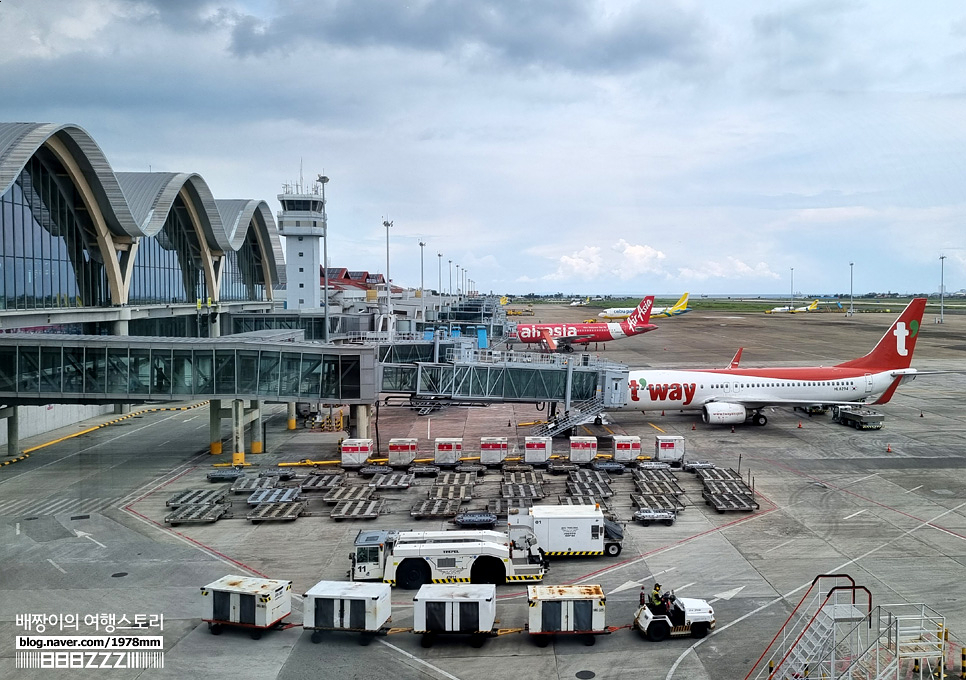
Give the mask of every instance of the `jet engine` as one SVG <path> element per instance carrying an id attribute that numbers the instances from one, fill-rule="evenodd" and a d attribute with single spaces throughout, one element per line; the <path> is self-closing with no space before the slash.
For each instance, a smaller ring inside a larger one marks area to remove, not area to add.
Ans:
<path id="1" fill-rule="evenodd" d="M 747 410 L 743 405 L 721 402 L 711 402 L 704 405 L 702 412 L 702 418 L 705 423 L 712 424 L 740 424 L 745 422 L 747 418 Z"/>

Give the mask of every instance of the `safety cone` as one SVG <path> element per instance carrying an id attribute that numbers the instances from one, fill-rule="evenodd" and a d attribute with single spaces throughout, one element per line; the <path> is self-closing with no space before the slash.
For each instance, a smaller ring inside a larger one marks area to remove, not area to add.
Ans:
<path id="1" fill-rule="evenodd" d="M 692 429 L 692 431 L 696 430 L 696 426 L 693 422 L 692 425 L 691 431 Z"/>
<path id="2" fill-rule="evenodd" d="M 512 423 L 509 419 L 508 422 L 507 427 L 512 427 Z"/>
<path id="3" fill-rule="evenodd" d="M 802 427 L 802 423 L 800 420 L 798 423 L 798 429 L 801 429 Z"/>
<path id="4" fill-rule="evenodd" d="M 920 413 L 920 418 L 923 418 L 924 417 L 922 409 Z"/>
<path id="5" fill-rule="evenodd" d="M 892 444 L 887 444 L 887 447 L 886 452 L 892 452 L 891 445 Z"/>
<path id="6" fill-rule="evenodd" d="M 734 433 L 735 431 L 734 425 L 732 425 L 731 428 L 731 432 Z"/>
<path id="7" fill-rule="evenodd" d="M 664 410 L 662 410 L 661 415 L 664 416 L 665 416 L 665 414 Z"/>

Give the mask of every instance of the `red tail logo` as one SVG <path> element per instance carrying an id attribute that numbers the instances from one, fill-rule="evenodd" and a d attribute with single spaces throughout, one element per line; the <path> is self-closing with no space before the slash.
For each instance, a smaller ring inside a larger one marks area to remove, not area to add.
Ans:
<path id="1" fill-rule="evenodd" d="M 902 369 L 910 367 L 914 350 L 926 304 L 926 298 L 914 298 L 873 349 L 865 356 L 838 365 L 839 367 L 858 368 L 872 370 Z"/>

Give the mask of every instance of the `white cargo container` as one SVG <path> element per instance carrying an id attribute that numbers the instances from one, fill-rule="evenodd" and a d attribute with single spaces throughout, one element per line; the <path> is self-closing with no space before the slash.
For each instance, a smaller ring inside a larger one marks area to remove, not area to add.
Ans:
<path id="1" fill-rule="evenodd" d="M 509 509 L 508 514 L 508 524 L 510 539 L 519 543 L 523 542 L 522 536 L 529 532 L 536 538 L 537 544 L 547 556 L 618 556 L 622 550 L 623 530 L 619 524 L 605 518 L 599 507 L 587 505 L 536 505 L 527 509 Z"/>
<path id="2" fill-rule="evenodd" d="M 678 466 L 682 463 L 685 453 L 685 445 L 684 438 L 680 436 L 659 435 L 655 437 L 655 447 L 654 460 L 661 462 L 666 462 L 672 465 Z"/>
<path id="3" fill-rule="evenodd" d="M 570 436 L 570 462 L 578 464 L 584 464 L 589 463 L 596 458 L 598 446 L 597 438 L 593 436 Z"/>
<path id="4" fill-rule="evenodd" d="M 357 439 L 347 438 L 342 441 L 340 446 L 342 467 L 347 468 L 360 467 L 364 466 L 372 455 L 373 451 L 373 439 Z"/>
<path id="5" fill-rule="evenodd" d="M 434 461 L 436 465 L 445 466 L 454 466 L 458 464 L 462 455 L 462 438 L 436 438 L 434 446 L 435 450 Z"/>
<path id="6" fill-rule="evenodd" d="M 501 465 L 508 455 L 508 441 L 507 437 L 482 437 L 480 447 L 480 463 L 486 465 Z"/>
<path id="7" fill-rule="evenodd" d="M 201 588 L 203 599 L 202 620 L 209 624 L 209 630 L 214 634 L 220 634 L 222 625 L 230 625 L 251 628 L 254 640 L 260 637 L 262 630 L 274 627 L 291 613 L 291 581 L 249 577 L 249 576 L 228 575 Z"/>
<path id="8" fill-rule="evenodd" d="M 591 636 L 610 633 L 605 622 L 606 599 L 600 585 L 532 585 L 527 587 L 528 595 L 528 631 L 539 646 L 546 646 L 554 634 L 579 634 Z M 594 638 L 590 636 L 589 641 L 593 645 Z"/>
<path id="9" fill-rule="evenodd" d="M 418 454 L 418 440 L 414 438 L 392 438 L 389 442 L 389 449 L 388 462 L 389 466 L 408 466 L 414 461 Z"/>
<path id="10" fill-rule="evenodd" d="M 525 440 L 524 462 L 530 464 L 545 464 L 549 459 L 552 453 L 552 437 L 535 437 L 527 436 Z"/>
<path id="11" fill-rule="evenodd" d="M 626 463 L 636 461 L 642 455 L 641 441 L 639 436 L 613 435 L 613 444 L 612 457 L 615 462 Z"/>
<path id="12" fill-rule="evenodd" d="M 370 583 L 355 581 L 319 581 L 304 594 L 303 627 L 308 630 L 313 630 L 312 641 L 319 642 L 321 638 L 320 631 L 331 630 L 341 630 L 375 634 L 380 632 L 383 627 L 391 618 L 391 585 L 384 583 Z"/>
<path id="13" fill-rule="evenodd" d="M 413 632 L 423 634 L 422 646 L 430 646 L 434 635 L 441 634 L 460 633 L 473 635 L 473 646 L 480 646 L 492 632 L 496 617 L 496 587 L 492 584 L 426 584 L 420 588 L 413 600 L 414 610 Z"/>

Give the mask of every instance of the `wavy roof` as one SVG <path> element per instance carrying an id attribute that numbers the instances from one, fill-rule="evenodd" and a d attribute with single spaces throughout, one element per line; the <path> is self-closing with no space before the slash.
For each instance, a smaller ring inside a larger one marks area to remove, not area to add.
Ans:
<path id="1" fill-rule="evenodd" d="M 273 281 L 283 284 L 285 278 L 281 245 L 273 215 L 266 202 L 252 199 L 215 200 L 203 177 L 194 173 L 170 173 L 114 172 L 102 151 L 90 135 L 80 126 L 37 123 L 0 123 L 0 196 L 8 190 L 33 155 L 53 137 L 61 143 L 88 178 L 109 230 L 117 236 L 152 237 L 160 231 L 179 193 L 184 190 L 197 211 L 203 232 L 210 247 L 219 251 L 238 250 L 244 243 L 249 225 L 253 222 L 261 240 L 270 251 L 268 260 Z"/>

